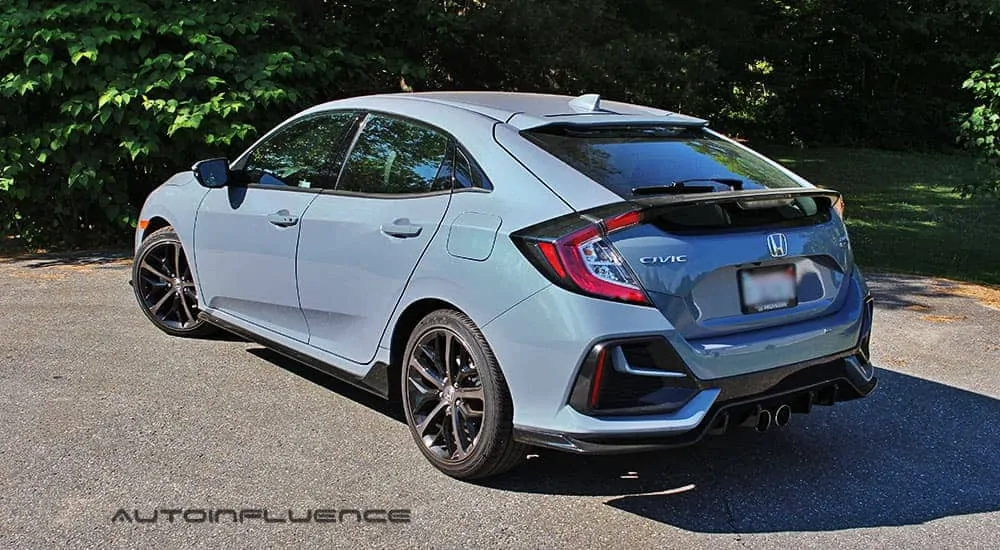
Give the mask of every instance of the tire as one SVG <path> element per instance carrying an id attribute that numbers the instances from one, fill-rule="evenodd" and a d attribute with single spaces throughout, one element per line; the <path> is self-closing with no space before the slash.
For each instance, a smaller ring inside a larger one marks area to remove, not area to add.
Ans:
<path id="1" fill-rule="evenodd" d="M 173 336 L 200 338 L 210 336 L 218 332 L 218 328 L 200 319 L 196 290 L 191 270 L 181 242 L 173 228 L 168 226 L 155 231 L 141 243 L 132 266 L 132 285 L 137 300 L 144 314 L 157 328 Z"/>
<path id="2" fill-rule="evenodd" d="M 513 440 L 513 407 L 509 391 L 497 361 L 485 338 L 473 322 L 462 313 L 447 308 L 428 313 L 414 328 L 407 344 L 401 371 L 401 393 L 406 421 L 418 448 L 433 465 L 448 476 L 464 480 L 481 479 L 509 471 L 524 460 L 528 446 Z M 445 369 L 443 358 L 450 358 Z"/>

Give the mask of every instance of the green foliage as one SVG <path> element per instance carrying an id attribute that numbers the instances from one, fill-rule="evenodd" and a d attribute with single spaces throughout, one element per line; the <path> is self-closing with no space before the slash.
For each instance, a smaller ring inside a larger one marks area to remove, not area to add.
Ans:
<path id="1" fill-rule="evenodd" d="M 957 188 L 964 195 L 989 194 L 996 196 L 1000 194 L 1000 55 L 989 70 L 977 70 L 972 72 L 970 77 L 963 84 L 963 88 L 972 92 L 976 102 L 975 106 L 964 118 L 961 124 L 961 139 L 968 148 L 976 152 L 985 168 L 986 176 L 963 185 Z"/>
<path id="2" fill-rule="evenodd" d="M 786 143 L 859 144 L 891 148 L 938 148 L 955 143 L 957 113 L 971 113 L 963 120 L 965 141 L 996 166 L 995 149 L 985 148 L 996 109 L 995 69 L 974 74 L 964 91 L 958 84 L 974 69 L 989 66 L 992 53 L 981 45 L 1000 43 L 1000 18 L 993 0 L 890 0 L 883 2 L 788 0 L 665 2 L 658 0 L 350 0 L 134 0 L 78 0 L 71 2 L 8 0 L 0 4 L 0 233 L 31 243 L 124 240 L 146 193 L 165 178 L 201 158 L 235 155 L 260 133 L 294 111 L 328 99 L 392 90 L 489 89 L 579 94 L 586 92 L 709 117 L 715 127 L 737 136 Z"/>
<path id="3" fill-rule="evenodd" d="M 302 104 L 320 101 L 340 92 L 337 85 L 369 72 L 372 62 L 347 51 L 347 37 L 329 33 L 321 46 L 308 35 L 309 27 L 278 3 L 258 1 L 173 2 L 165 1 L 135 2 L 92 0 L 52 4 L 51 8 L 37 9 L 37 2 L 22 0 L 9 3 L 0 12 L 0 222 L 3 232 L 37 244 L 45 238 L 73 241 L 86 234 L 98 239 L 122 235 L 134 224 L 137 207 L 151 188 L 197 159 L 236 152 L 261 131 Z"/>
<path id="4" fill-rule="evenodd" d="M 970 155 L 890 151 L 837 147 L 802 148 L 782 147 L 764 147 L 765 152 L 816 184 L 835 189 L 844 193 L 846 204 L 845 216 L 857 262 L 864 270 L 897 273 L 915 273 L 999 285 L 1000 281 L 1000 238 L 1000 200 L 966 200 L 953 190 L 974 184 L 984 177 Z"/>

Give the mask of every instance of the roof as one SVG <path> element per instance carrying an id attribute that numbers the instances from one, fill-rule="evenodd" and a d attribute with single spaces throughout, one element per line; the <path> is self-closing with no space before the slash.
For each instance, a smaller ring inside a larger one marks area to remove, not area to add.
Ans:
<path id="1" fill-rule="evenodd" d="M 557 123 L 579 124 L 660 123 L 702 125 L 707 124 L 704 120 L 655 108 L 620 102 L 600 100 L 596 93 L 578 97 L 560 95 L 510 92 L 465 91 L 461 92 L 423 92 L 395 94 L 388 96 L 436 103 L 477 113 L 501 122 L 506 122 L 520 129 L 525 129 Z"/>

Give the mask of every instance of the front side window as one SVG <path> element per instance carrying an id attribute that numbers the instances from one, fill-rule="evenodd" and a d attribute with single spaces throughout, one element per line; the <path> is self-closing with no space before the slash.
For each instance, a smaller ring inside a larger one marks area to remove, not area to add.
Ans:
<path id="1" fill-rule="evenodd" d="M 361 132 L 345 164 L 337 190 L 378 194 L 411 194 L 445 190 L 450 189 L 450 178 L 437 178 L 448 151 L 449 138 L 434 129 L 417 123 L 373 113 L 366 119 Z"/>
<path id="2" fill-rule="evenodd" d="M 356 115 L 348 111 L 316 115 L 295 122 L 275 133 L 251 152 L 244 167 L 248 183 L 303 188 L 333 188 L 337 176 L 331 158 L 341 145 L 343 139 L 355 120 Z"/>
<path id="3" fill-rule="evenodd" d="M 655 194 L 656 190 L 672 187 L 675 191 L 697 192 L 719 188 L 757 189 L 768 188 L 796 188 L 801 186 L 795 179 L 757 156 L 701 128 L 646 126 L 592 128 L 556 126 L 523 132 L 528 139 L 543 149 L 622 197 L 629 198 L 636 194 Z"/>

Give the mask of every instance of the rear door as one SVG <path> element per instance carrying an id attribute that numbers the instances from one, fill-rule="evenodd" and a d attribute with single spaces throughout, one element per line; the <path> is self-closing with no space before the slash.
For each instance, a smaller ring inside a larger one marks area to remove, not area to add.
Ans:
<path id="1" fill-rule="evenodd" d="M 201 204 L 197 215 L 194 244 L 203 301 L 207 306 L 304 342 L 308 340 L 308 330 L 299 305 L 295 274 L 295 256 L 303 214 L 322 188 L 331 186 L 336 174 L 331 171 L 330 160 L 357 117 L 352 113 L 325 113 L 292 122 L 260 143 L 233 167 L 237 182 L 224 188 L 210 190 Z"/>
<path id="2" fill-rule="evenodd" d="M 449 157 L 451 149 L 448 137 L 436 129 L 413 121 L 380 114 L 370 114 L 362 121 L 360 131 L 344 163 L 336 190 L 322 193 L 310 206 L 303 217 L 297 261 L 299 295 L 303 314 L 308 324 L 310 345 L 359 363 L 366 363 L 374 357 L 378 343 L 416 265 L 437 231 L 448 207 L 452 185 Z"/>

